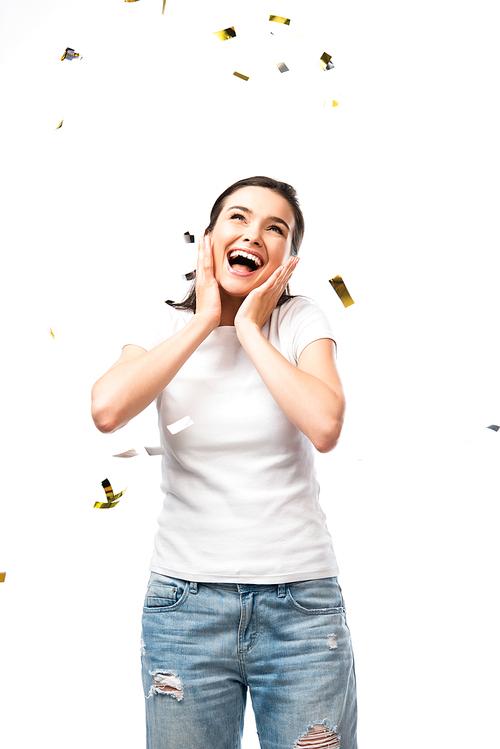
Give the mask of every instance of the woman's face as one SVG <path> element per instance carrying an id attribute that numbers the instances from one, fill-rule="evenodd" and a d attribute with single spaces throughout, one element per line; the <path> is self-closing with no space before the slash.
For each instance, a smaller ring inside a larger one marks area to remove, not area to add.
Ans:
<path id="1" fill-rule="evenodd" d="M 214 275 L 220 286 L 227 293 L 233 296 L 244 297 L 267 280 L 271 275 L 291 254 L 292 233 L 295 226 L 294 213 L 287 200 L 271 189 L 259 187 L 245 187 L 229 195 L 211 233 L 214 262 Z"/>

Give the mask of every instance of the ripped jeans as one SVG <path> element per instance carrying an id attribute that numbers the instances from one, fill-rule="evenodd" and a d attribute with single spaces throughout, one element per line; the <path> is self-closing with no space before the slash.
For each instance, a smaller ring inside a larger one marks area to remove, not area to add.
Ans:
<path id="1" fill-rule="evenodd" d="M 261 749 L 357 749 L 356 728 L 357 714 L 355 672 L 350 633 L 346 623 L 343 596 L 336 577 L 272 585 L 220 583 L 192 583 L 152 572 L 145 599 L 142 623 L 142 670 L 146 709 L 147 749 L 240 749 L 246 699 L 249 688 Z"/>

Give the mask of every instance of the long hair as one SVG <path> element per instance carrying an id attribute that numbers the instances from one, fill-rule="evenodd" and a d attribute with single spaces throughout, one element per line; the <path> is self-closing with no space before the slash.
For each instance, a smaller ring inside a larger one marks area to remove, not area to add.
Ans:
<path id="1" fill-rule="evenodd" d="M 295 225 L 292 236 L 291 256 L 297 256 L 303 238 L 305 226 L 304 220 L 295 189 L 289 184 L 265 176 L 257 176 L 237 181 L 227 188 L 216 200 L 211 210 L 210 222 L 204 233 L 212 231 L 222 210 L 226 200 L 231 194 L 244 187 L 260 187 L 272 190 L 286 199 L 293 211 L 295 220 Z M 196 311 L 196 278 L 192 283 L 184 300 L 177 302 L 166 300 L 167 304 L 176 308 Z M 294 297 L 290 292 L 288 285 L 276 304 L 277 307 Z"/>

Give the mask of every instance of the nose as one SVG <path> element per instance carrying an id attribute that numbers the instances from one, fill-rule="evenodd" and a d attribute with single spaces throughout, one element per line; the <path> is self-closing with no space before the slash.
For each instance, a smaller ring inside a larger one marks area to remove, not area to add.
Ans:
<path id="1" fill-rule="evenodd" d="M 248 228 L 243 239 L 244 242 L 250 245 L 261 245 L 261 240 L 260 233 L 258 229 Z"/>

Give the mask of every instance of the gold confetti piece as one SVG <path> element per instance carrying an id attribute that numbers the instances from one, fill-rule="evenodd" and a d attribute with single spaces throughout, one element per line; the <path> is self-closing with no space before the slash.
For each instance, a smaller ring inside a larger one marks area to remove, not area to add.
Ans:
<path id="1" fill-rule="evenodd" d="M 118 500 L 122 497 L 126 490 L 126 488 L 122 491 L 115 495 L 108 479 L 105 479 L 101 482 L 104 489 L 107 498 L 107 502 L 97 502 L 94 504 L 94 508 L 102 509 L 115 507 L 118 503 Z"/>
<path id="2" fill-rule="evenodd" d="M 132 2 L 136 2 L 139 0 L 123 0 L 126 2 L 130 2 L 128 3 Z"/>
<path id="3" fill-rule="evenodd" d="M 185 274 L 182 274 L 182 279 L 187 281 L 191 281 L 195 279 L 196 277 L 196 270 L 194 270 Z"/>
<path id="4" fill-rule="evenodd" d="M 244 75 L 240 73 L 235 71 L 233 74 L 233 75 L 238 77 L 242 79 L 243 80 L 248 81 L 249 79 L 249 77 Z"/>
<path id="5" fill-rule="evenodd" d="M 55 128 L 57 129 L 61 128 L 63 124 L 63 120 L 64 121 L 63 119 L 58 126 Z"/>
<path id="6" fill-rule="evenodd" d="M 145 447 L 146 452 L 151 456 L 156 455 L 162 455 L 164 450 L 160 447 Z"/>
<path id="7" fill-rule="evenodd" d="M 70 61 L 76 58 L 78 58 L 82 59 L 82 56 L 78 53 L 76 53 L 74 49 L 70 48 L 66 48 L 66 49 L 61 58 L 61 62 L 62 61 L 66 59 Z"/>
<path id="8" fill-rule="evenodd" d="M 139 454 L 135 449 L 131 449 L 122 453 L 113 455 L 112 457 L 129 458 L 131 458 L 139 455 Z"/>
<path id="9" fill-rule="evenodd" d="M 320 59 L 319 64 L 322 68 L 325 71 L 333 69 L 334 67 L 333 63 L 331 63 L 331 57 L 328 53 L 324 52 Z"/>
<path id="10" fill-rule="evenodd" d="M 167 429 L 169 430 L 171 434 L 175 434 L 194 424 L 194 423 L 189 416 L 186 416 L 177 421 L 170 425 L 167 425 Z"/>
<path id="11" fill-rule="evenodd" d="M 282 74 L 283 73 L 289 71 L 289 69 L 284 62 L 282 62 L 277 65 L 277 66 Z"/>
<path id="12" fill-rule="evenodd" d="M 288 19 L 284 17 L 274 15 L 270 15 L 269 17 L 269 21 L 271 21 L 281 23 L 285 25 L 290 25 L 290 19 Z"/>
<path id="13" fill-rule="evenodd" d="M 188 232 L 190 231 L 186 231 L 183 236 L 184 236 L 184 241 L 187 243 L 194 243 L 195 239 L 194 235 L 192 235 Z"/>
<path id="14" fill-rule="evenodd" d="M 223 41 L 226 40 L 233 38 L 236 36 L 235 27 L 231 27 L 217 32 L 213 32 L 213 34 Z"/>
<path id="15" fill-rule="evenodd" d="M 335 100 L 333 100 L 331 104 L 332 107 L 335 107 L 339 105 L 339 102 Z M 327 104 L 328 100 L 325 100 L 323 106 L 324 108 Z"/>
<path id="16" fill-rule="evenodd" d="M 51 335 L 53 339 L 54 340 L 55 340 L 55 336 L 53 330 L 52 332 L 52 328 L 48 328 L 48 330 Z"/>
<path id="17" fill-rule="evenodd" d="M 329 284 L 330 283 L 346 308 L 351 305 L 355 303 L 354 302 L 347 289 L 341 276 L 337 274 L 337 276 L 329 280 Z"/>
<path id="18" fill-rule="evenodd" d="M 165 7 L 166 3 L 166 0 L 163 0 L 163 5 L 162 14 L 164 14 Z"/>
<path id="19" fill-rule="evenodd" d="M 5 581 L 6 574 L 5 572 L 1 572 L 3 573 L 0 573 L 0 583 L 6 582 Z"/>
<path id="20" fill-rule="evenodd" d="M 486 428 L 491 429 L 497 432 L 500 430 L 500 427 L 497 425 L 491 425 Z"/>

